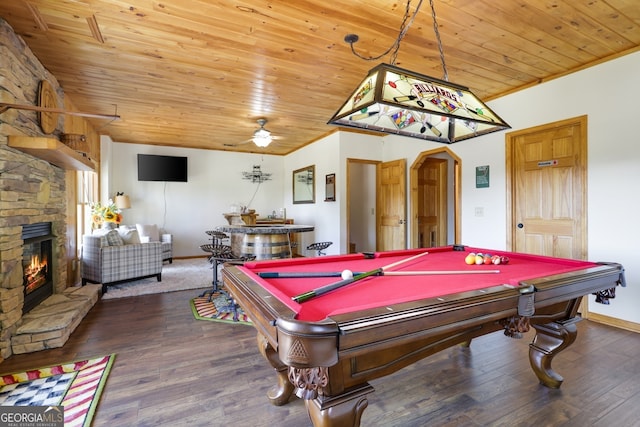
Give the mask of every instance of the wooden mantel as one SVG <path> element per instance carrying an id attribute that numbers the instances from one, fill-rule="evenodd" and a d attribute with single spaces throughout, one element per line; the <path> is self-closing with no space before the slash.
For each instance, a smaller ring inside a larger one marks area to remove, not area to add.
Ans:
<path id="1" fill-rule="evenodd" d="M 56 139 L 49 137 L 33 137 L 8 135 L 8 146 L 19 150 L 48 162 L 63 169 L 68 170 L 95 171 L 94 163 L 88 158 L 77 152 Z"/>

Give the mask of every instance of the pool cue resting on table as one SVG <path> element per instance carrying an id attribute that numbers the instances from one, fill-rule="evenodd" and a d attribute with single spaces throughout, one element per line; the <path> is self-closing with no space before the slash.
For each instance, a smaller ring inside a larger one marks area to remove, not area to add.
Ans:
<path id="1" fill-rule="evenodd" d="M 418 270 L 416 271 L 380 271 L 375 275 L 380 276 L 407 276 L 430 275 L 444 275 L 467 274 L 491 274 L 500 273 L 500 270 Z M 343 277 L 346 270 L 342 272 L 332 271 L 334 272 L 261 272 L 257 275 L 264 278 L 307 278 L 330 277 Z M 353 272 L 352 275 L 356 276 L 366 273 L 364 272 Z"/>
<path id="2" fill-rule="evenodd" d="M 428 254 L 428 252 L 424 252 L 393 263 L 370 271 L 353 276 L 331 284 L 314 289 L 292 297 L 292 300 L 300 303 L 339 288 L 368 277 L 378 275 L 386 270 L 414 260 Z"/>

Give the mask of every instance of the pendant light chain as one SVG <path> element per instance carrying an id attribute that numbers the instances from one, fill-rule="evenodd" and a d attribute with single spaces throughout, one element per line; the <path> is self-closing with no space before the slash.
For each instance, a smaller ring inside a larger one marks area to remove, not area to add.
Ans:
<path id="1" fill-rule="evenodd" d="M 345 41 L 349 42 L 352 53 L 356 56 L 367 61 L 378 60 L 386 55 L 391 53 L 391 59 L 390 64 L 395 65 L 401 42 L 412 24 L 422 5 L 422 0 L 420 0 L 413 14 L 410 14 L 410 8 L 411 0 L 407 0 L 405 11 L 398 36 L 392 45 L 383 53 L 374 57 L 365 57 L 358 53 L 354 48 L 354 43 L 358 41 L 358 37 L 354 34 L 350 34 L 345 37 Z M 447 68 L 446 67 L 442 42 L 437 21 L 434 3 L 434 0 L 429 0 L 430 4 L 433 23 L 433 27 L 436 38 L 440 59 L 443 70 L 443 80 L 449 81 Z"/>
<path id="2" fill-rule="evenodd" d="M 394 45 L 395 47 L 391 56 L 391 62 L 390 60 L 391 65 L 395 65 L 401 41 L 404 36 L 408 30 L 410 26 L 414 19 L 412 18 L 411 22 L 407 25 L 407 20 L 409 16 L 410 6 L 411 0 L 407 0 L 406 7 L 402 23 L 401 23 L 399 35 Z M 413 17 L 416 18 L 415 17 L 415 13 Z"/>
<path id="3" fill-rule="evenodd" d="M 432 12 L 433 25 L 438 47 L 443 70 L 443 80 L 449 81 L 448 76 L 447 68 L 446 68 L 444 55 L 442 43 L 437 22 L 436 14 L 434 5 L 433 0 L 430 0 L 430 4 Z"/>
<path id="4" fill-rule="evenodd" d="M 410 6 L 411 0 L 407 0 L 406 7 L 403 19 L 397 39 L 394 42 L 386 51 L 379 55 L 374 57 L 365 57 L 355 51 L 354 44 L 359 38 L 355 35 L 348 35 L 344 38 L 350 45 L 352 53 L 359 58 L 369 61 L 378 60 L 393 51 L 391 64 L 395 65 L 396 58 L 399 50 L 401 40 L 403 39 L 414 20 L 422 4 L 422 0 L 420 0 L 414 12 L 410 18 Z"/>

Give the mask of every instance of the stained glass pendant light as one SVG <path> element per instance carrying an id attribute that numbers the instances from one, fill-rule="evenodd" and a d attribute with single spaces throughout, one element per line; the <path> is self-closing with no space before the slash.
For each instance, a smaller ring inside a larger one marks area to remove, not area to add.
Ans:
<path id="1" fill-rule="evenodd" d="M 400 33 L 392 48 L 395 48 L 392 64 L 381 64 L 373 68 L 346 101 L 327 123 L 334 125 L 364 129 L 383 133 L 400 135 L 450 144 L 511 127 L 466 87 L 448 82 L 446 68 L 432 0 L 431 4 L 433 20 L 445 77 L 443 80 L 400 68 L 394 65 L 400 42 L 418 11 L 419 5 L 410 21 L 408 12 L 410 0 L 407 1 L 407 9 Z M 350 34 L 344 40 L 350 42 L 353 53 L 360 57 L 353 48 L 353 43 L 358 40 L 357 35 Z"/>
<path id="2" fill-rule="evenodd" d="M 454 84 L 387 64 L 381 64 L 370 70 L 362 82 L 344 104 L 329 121 L 330 124 L 352 127 L 446 143 L 453 143 L 511 127 L 479 99 L 466 87 Z"/>

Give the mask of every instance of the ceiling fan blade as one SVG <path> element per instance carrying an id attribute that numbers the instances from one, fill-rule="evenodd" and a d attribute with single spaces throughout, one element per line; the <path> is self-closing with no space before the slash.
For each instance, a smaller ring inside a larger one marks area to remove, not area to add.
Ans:
<path id="1" fill-rule="evenodd" d="M 252 142 L 252 139 L 248 139 L 246 140 L 234 143 L 223 143 L 223 146 L 228 147 L 235 147 L 246 144 Z"/>

